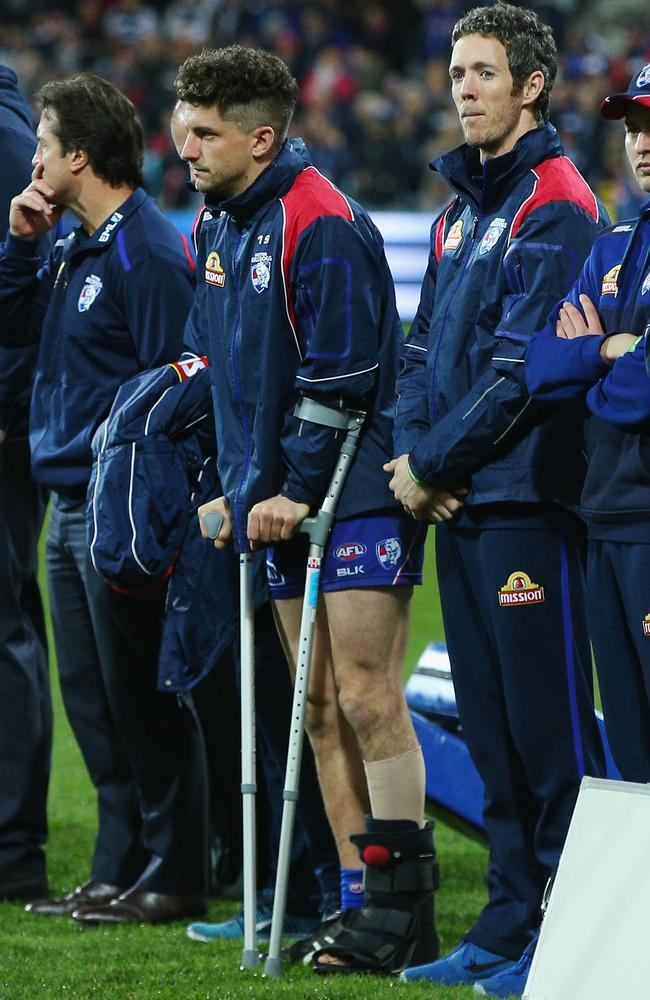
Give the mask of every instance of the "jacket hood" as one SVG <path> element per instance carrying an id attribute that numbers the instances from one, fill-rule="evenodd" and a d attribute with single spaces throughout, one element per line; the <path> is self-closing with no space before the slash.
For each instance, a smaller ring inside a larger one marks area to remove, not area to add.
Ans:
<path id="1" fill-rule="evenodd" d="M 29 129 L 33 131 L 33 115 L 29 103 L 19 90 L 17 84 L 17 78 L 15 72 L 5 65 L 0 64 L 0 124 L 4 127 L 12 127 L 9 112 L 18 117 Z"/>
<path id="2" fill-rule="evenodd" d="M 253 217 L 261 206 L 288 191 L 297 175 L 312 163 L 303 139 L 295 138 L 284 142 L 275 158 L 246 190 L 234 197 L 218 203 L 206 198 L 206 204 L 211 210 L 225 211 L 239 222 L 243 222 Z"/>

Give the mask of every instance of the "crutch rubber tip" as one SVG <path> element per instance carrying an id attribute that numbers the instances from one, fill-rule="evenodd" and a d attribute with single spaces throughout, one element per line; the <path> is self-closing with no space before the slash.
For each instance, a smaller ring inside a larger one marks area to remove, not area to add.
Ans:
<path id="1" fill-rule="evenodd" d="M 282 962 L 281 958 L 277 958 L 267 957 L 264 968 L 264 976 L 270 978 L 279 978 L 282 971 Z"/>
<path id="2" fill-rule="evenodd" d="M 255 949 L 245 949 L 242 953 L 240 965 L 240 970 L 243 970 L 257 967 L 260 963 L 260 957 L 259 952 Z"/>

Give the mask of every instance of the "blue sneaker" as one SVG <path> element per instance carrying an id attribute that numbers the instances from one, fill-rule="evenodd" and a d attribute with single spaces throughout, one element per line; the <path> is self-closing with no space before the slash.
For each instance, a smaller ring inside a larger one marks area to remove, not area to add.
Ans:
<path id="1" fill-rule="evenodd" d="M 472 983 L 514 966 L 513 960 L 479 947 L 471 942 L 464 941 L 446 956 L 434 962 L 405 969 L 400 975 L 400 980 L 404 982 L 427 981 L 448 985 Z"/>
<path id="2" fill-rule="evenodd" d="M 489 977 L 475 982 L 473 990 L 477 996 L 498 997 L 503 998 L 522 997 L 530 970 L 536 943 L 536 939 L 526 949 L 518 961 L 511 963 L 511 967 L 503 970 Z"/>
<path id="3" fill-rule="evenodd" d="M 203 942 L 211 942 L 216 940 L 237 939 L 243 939 L 244 933 L 244 918 L 243 909 L 229 919 L 220 923 L 199 922 L 190 924 L 187 929 L 188 938 Z M 317 926 L 322 918 L 318 915 L 314 916 L 299 916 L 285 913 L 283 936 L 292 940 L 302 938 Z M 258 940 L 268 941 L 270 937 L 272 918 L 272 903 L 260 894 L 257 901 L 256 916 L 256 929 Z"/>

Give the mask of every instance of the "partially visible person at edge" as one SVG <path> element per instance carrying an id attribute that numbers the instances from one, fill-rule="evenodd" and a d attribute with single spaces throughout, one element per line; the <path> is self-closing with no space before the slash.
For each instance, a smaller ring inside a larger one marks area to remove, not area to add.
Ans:
<path id="1" fill-rule="evenodd" d="M 208 206 L 200 227 L 196 316 L 207 338 L 214 392 L 219 472 L 225 494 L 199 511 L 218 510 L 225 518 L 216 546 L 232 541 L 238 551 L 267 546 L 268 579 L 279 629 L 290 661 L 295 665 L 307 552 L 306 540 L 292 537 L 305 517 L 322 503 L 341 444 L 333 430 L 294 418 L 294 405 L 303 395 L 335 408 L 350 406 L 368 411 L 358 452 L 345 487 L 323 567 L 307 727 L 316 758 L 323 797 L 340 856 L 343 916 L 336 917 L 294 949 L 290 958 L 315 961 L 318 973 L 355 969 L 390 972 L 401 968 L 415 955 L 424 960 L 438 954 L 432 910 L 436 873 L 431 824 L 424 822 L 424 765 L 402 692 L 402 669 L 412 585 L 420 581 L 424 531 L 394 503 L 381 469 L 391 452 L 393 395 L 401 333 L 381 237 L 365 213 L 313 168 L 302 140 L 285 140 L 298 88 L 283 61 L 263 51 L 234 46 L 191 57 L 179 68 L 177 96 L 190 105 L 185 119 L 189 132 L 182 154 Z M 367 862 L 363 903 L 359 855 Z"/>
<path id="2" fill-rule="evenodd" d="M 544 329 L 532 338 L 526 357 L 526 380 L 532 396 L 555 405 L 585 399 L 588 411 L 586 431 L 587 471 L 581 501 L 588 534 L 587 607 L 606 725 L 615 761 L 625 781 L 650 782 L 650 559 L 650 383 L 646 370 L 650 321 L 650 202 L 646 200 L 637 218 L 621 221 L 598 237 L 580 275 L 563 303 L 552 312 Z M 626 154 L 641 192 L 650 196 L 650 63 L 636 72 L 626 93 L 609 96 L 601 106 L 604 119 L 624 119 Z"/>
<path id="3" fill-rule="evenodd" d="M 192 258 L 181 238 L 142 189 L 143 132 L 132 105 L 112 84 L 89 74 L 47 84 L 38 92 L 41 109 L 31 183 L 11 202 L 9 235 L 0 250 L 0 328 L 3 344 L 14 349 L 39 344 L 30 416 L 30 443 L 34 478 L 53 492 L 53 502 L 46 553 L 51 608 L 60 681 L 66 711 L 98 795 L 98 829 L 89 879 L 65 896 L 33 902 L 27 907 L 34 914 L 69 915 L 82 922 L 160 922 L 204 913 L 207 863 L 202 812 L 207 808 L 202 747 L 189 707 L 155 690 L 164 593 L 131 597 L 108 587 L 91 565 L 86 536 L 85 511 L 93 432 L 108 413 L 117 387 L 132 375 L 180 356 L 183 328 L 193 297 Z M 68 208 L 81 222 L 43 261 L 36 240 L 56 225 Z"/>
<path id="4" fill-rule="evenodd" d="M 44 615 L 37 578 L 37 547 L 45 509 L 46 491 L 31 478 L 27 424 L 30 396 L 36 357 L 35 350 L 11 351 L 0 348 L 0 595 L 0 674 L 2 678 L 2 697 L 0 701 L 0 899 L 24 899 L 47 893 L 46 860 L 43 848 L 47 837 L 46 805 L 50 765 L 52 721 Z M 22 190 L 29 181 L 35 139 L 31 107 L 18 88 L 16 75 L 10 68 L 0 66 L 0 240 L 6 236 L 11 198 Z M 42 250 L 47 253 L 48 239 L 44 238 Z"/>
<path id="5" fill-rule="evenodd" d="M 546 881 L 557 865 L 583 774 L 602 775 L 603 754 L 594 714 L 590 654 L 584 603 L 584 531 L 575 512 L 584 468 L 566 442 L 580 443 L 581 421 L 577 415 L 551 412 L 529 398 L 524 379 L 524 358 L 529 339 L 577 274 L 606 218 L 595 196 L 563 151 L 555 129 L 548 123 L 550 94 L 556 72 L 556 48 L 550 29 L 532 12 L 501 2 L 469 11 L 454 25 L 449 75 L 466 143 L 433 163 L 456 195 L 433 225 L 430 256 L 417 315 L 404 346 L 399 380 L 394 460 L 386 465 L 394 495 L 415 518 L 436 521 L 437 570 L 444 623 L 463 735 L 485 786 L 484 821 L 489 842 L 488 902 L 457 948 L 439 961 L 403 972 L 403 980 L 474 984 L 487 997 L 522 993 L 541 916 L 540 906 Z"/>

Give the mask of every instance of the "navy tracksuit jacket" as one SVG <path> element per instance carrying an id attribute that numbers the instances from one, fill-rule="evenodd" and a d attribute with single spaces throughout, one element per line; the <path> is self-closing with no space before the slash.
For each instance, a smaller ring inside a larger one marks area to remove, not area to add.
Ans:
<path id="1" fill-rule="evenodd" d="M 461 721 L 470 752 L 485 784 L 484 818 L 490 844 L 487 905 L 466 938 L 493 952 L 515 959 L 537 930 L 544 880 L 557 864 L 582 774 L 601 774 L 602 754 L 593 714 L 589 647 L 585 622 L 580 525 L 567 508 L 576 504 L 583 468 L 560 447 L 568 438 L 579 442 L 580 422 L 532 402 L 524 382 L 524 357 L 530 335 L 544 323 L 549 309 L 577 274 L 603 221 L 598 201 L 563 151 L 554 129 L 549 125 L 527 132 L 507 154 L 480 163 L 478 151 L 463 145 L 431 165 L 446 178 L 457 197 L 433 225 L 430 257 L 418 312 L 403 351 L 395 429 L 396 455 L 407 453 L 414 474 L 428 484 L 470 487 L 461 514 L 436 529 L 437 561 L 442 609 Z"/>
<path id="2" fill-rule="evenodd" d="M 588 465 L 581 498 L 582 514 L 588 526 L 589 549 L 587 567 L 589 626 L 594 646 L 607 728 L 616 762 L 625 780 L 650 781 L 650 524 L 650 379 L 645 368 L 650 320 L 650 203 L 646 203 L 637 219 L 620 222 L 598 236 L 580 277 L 565 298 L 579 307 L 579 296 L 586 293 L 598 309 L 605 335 L 621 332 L 638 334 L 637 346 L 610 366 L 599 357 L 604 336 L 585 336 L 568 341 L 555 335 L 556 307 L 544 329 L 531 340 L 526 363 L 526 378 L 532 395 L 555 405 L 585 399 L 588 413 L 585 431 Z"/>
<path id="3" fill-rule="evenodd" d="M 91 877 L 124 888 L 137 883 L 140 889 L 164 893 L 205 892 L 207 873 L 203 817 L 207 793 L 201 747 L 194 720 L 174 700 L 155 690 L 164 596 L 133 599 L 110 590 L 95 573 L 79 538 L 92 459 L 91 441 L 96 428 L 107 415 L 117 389 L 127 378 L 181 354 L 184 324 L 193 299 L 193 261 L 186 243 L 142 189 L 138 189 L 90 236 L 79 226 L 42 262 L 36 244 L 9 236 L 0 250 L 0 329 L 3 345 L 13 348 L 39 344 L 29 430 L 34 477 L 54 492 L 57 510 L 51 521 L 47 555 L 54 609 L 66 608 L 55 620 L 59 669 L 66 710 L 98 794 L 99 824 Z"/>
<path id="4" fill-rule="evenodd" d="M 293 408 L 301 393 L 333 406 L 347 406 L 368 411 L 358 451 L 338 507 L 339 518 L 388 507 L 398 509 L 381 466 L 392 457 L 393 390 L 402 335 L 395 306 L 394 291 L 379 232 L 361 207 L 350 201 L 311 165 L 301 139 L 285 142 L 274 161 L 245 192 L 220 205 L 210 205 L 201 218 L 197 265 L 197 299 L 190 326 L 201 328 L 198 341 L 210 356 L 218 449 L 219 474 L 233 514 L 235 544 L 240 551 L 246 548 L 246 516 L 254 504 L 281 492 L 294 500 L 318 505 L 326 491 L 340 446 L 334 431 L 294 419 Z"/>

